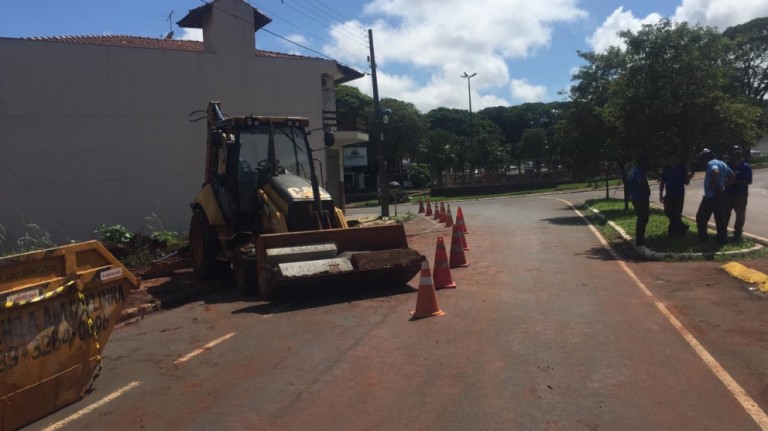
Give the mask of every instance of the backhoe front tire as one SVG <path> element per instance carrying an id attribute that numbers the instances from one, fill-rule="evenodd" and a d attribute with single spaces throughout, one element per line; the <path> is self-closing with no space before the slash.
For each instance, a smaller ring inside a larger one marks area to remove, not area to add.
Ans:
<path id="1" fill-rule="evenodd" d="M 216 258 L 220 251 L 220 247 L 215 229 L 210 225 L 203 211 L 199 209 L 194 209 L 190 225 L 189 241 L 192 254 L 193 268 L 194 273 L 197 278 L 203 280 L 208 280 L 218 278 L 222 278 L 226 273 L 229 267 L 228 263 L 217 260 Z"/>

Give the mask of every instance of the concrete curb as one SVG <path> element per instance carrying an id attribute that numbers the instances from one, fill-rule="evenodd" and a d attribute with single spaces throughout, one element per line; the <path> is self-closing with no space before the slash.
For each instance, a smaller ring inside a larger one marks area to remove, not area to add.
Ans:
<path id="1" fill-rule="evenodd" d="M 665 260 L 670 259 L 679 260 L 703 257 L 712 257 L 718 255 L 731 257 L 738 257 L 745 256 L 750 253 L 759 250 L 765 246 L 761 238 L 746 233 L 743 235 L 759 243 L 750 249 L 725 252 L 701 253 L 657 253 L 645 246 L 638 246 L 632 241 L 632 237 L 620 226 L 608 219 L 599 211 L 589 206 L 589 210 L 599 217 L 604 220 L 627 242 L 642 256 L 648 260 Z M 764 293 L 768 293 L 768 275 L 754 269 L 745 266 L 737 262 L 730 262 L 720 267 L 720 268 L 731 276 L 747 283 L 756 285 L 756 287 L 749 289 L 759 290 Z M 715 226 L 711 222 L 710 225 Z"/>
<path id="2" fill-rule="evenodd" d="M 481 197 L 458 199 L 452 199 L 449 197 L 443 200 L 437 201 L 438 202 L 452 203 L 471 202 L 487 200 L 494 200 L 515 198 L 530 197 L 546 196 L 550 195 L 571 194 L 579 193 L 597 190 L 605 190 L 602 188 L 580 188 L 578 189 L 571 189 L 560 191 L 556 191 L 538 192 L 527 194 L 507 195 L 503 196 L 483 197 L 483 195 L 478 195 Z M 347 207 L 356 210 L 367 208 L 378 208 L 376 207 L 367 207 L 362 206 L 358 207 Z M 411 203 L 397 204 L 404 206 L 410 204 L 418 206 L 418 202 L 409 202 Z"/>
<path id="3" fill-rule="evenodd" d="M 720 267 L 730 275 L 738 279 L 756 286 L 755 290 L 759 290 L 764 293 L 768 293 L 768 275 L 756 270 L 747 267 L 737 262 L 730 262 Z"/>
<path id="4" fill-rule="evenodd" d="M 725 252 L 689 253 L 666 253 L 656 252 L 645 246 L 637 246 L 634 242 L 632 237 L 628 234 L 622 228 L 612 221 L 607 219 L 600 211 L 591 207 L 588 207 L 590 211 L 603 220 L 605 220 L 609 226 L 618 232 L 621 237 L 627 242 L 642 256 L 648 260 L 683 260 L 695 258 L 720 256 L 737 257 L 744 257 L 753 252 L 762 249 L 765 245 L 757 244 L 750 249 Z"/>

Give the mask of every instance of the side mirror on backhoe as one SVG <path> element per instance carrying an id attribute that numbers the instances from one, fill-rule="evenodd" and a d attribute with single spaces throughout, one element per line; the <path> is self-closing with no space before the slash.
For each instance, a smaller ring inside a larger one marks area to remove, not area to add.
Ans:
<path id="1" fill-rule="evenodd" d="M 335 137 L 332 131 L 325 130 L 324 135 L 324 143 L 326 147 L 332 147 L 335 143 Z"/>

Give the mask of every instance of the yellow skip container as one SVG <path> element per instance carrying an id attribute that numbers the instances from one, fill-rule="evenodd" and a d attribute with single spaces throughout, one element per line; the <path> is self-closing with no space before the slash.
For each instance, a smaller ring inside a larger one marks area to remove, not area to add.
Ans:
<path id="1" fill-rule="evenodd" d="M 96 240 L 8 257 L 0 258 L 0 429 L 9 430 L 20 428 L 82 398 L 101 369 L 101 355 L 130 290 L 138 288 L 139 281 Z"/>

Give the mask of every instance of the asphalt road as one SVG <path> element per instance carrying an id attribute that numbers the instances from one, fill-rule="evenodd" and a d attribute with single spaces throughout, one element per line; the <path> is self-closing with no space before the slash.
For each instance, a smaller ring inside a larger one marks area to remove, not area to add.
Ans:
<path id="1" fill-rule="evenodd" d="M 29 427 L 36 430 L 166 429 L 333 430 L 401 429 L 414 430 L 582 430 L 751 430 L 768 429 L 768 341 L 764 299 L 725 275 L 714 261 L 678 264 L 635 261 L 631 253 L 618 260 L 574 211 L 556 196 L 471 201 L 461 204 L 467 221 L 470 266 L 451 272 L 459 288 L 437 292 L 445 316 L 411 321 L 409 311 L 415 308 L 417 282 L 384 290 L 334 290 L 325 295 L 297 292 L 273 303 L 239 297 L 231 288 L 176 309 L 158 313 L 116 330 L 106 348 L 104 370 L 90 395 Z M 449 231 L 423 219 L 416 222 L 429 232 L 411 237 L 409 243 L 433 261 L 436 237 Z M 576 201 L 588 195 L 581 193 L 559 197 Z"/>

